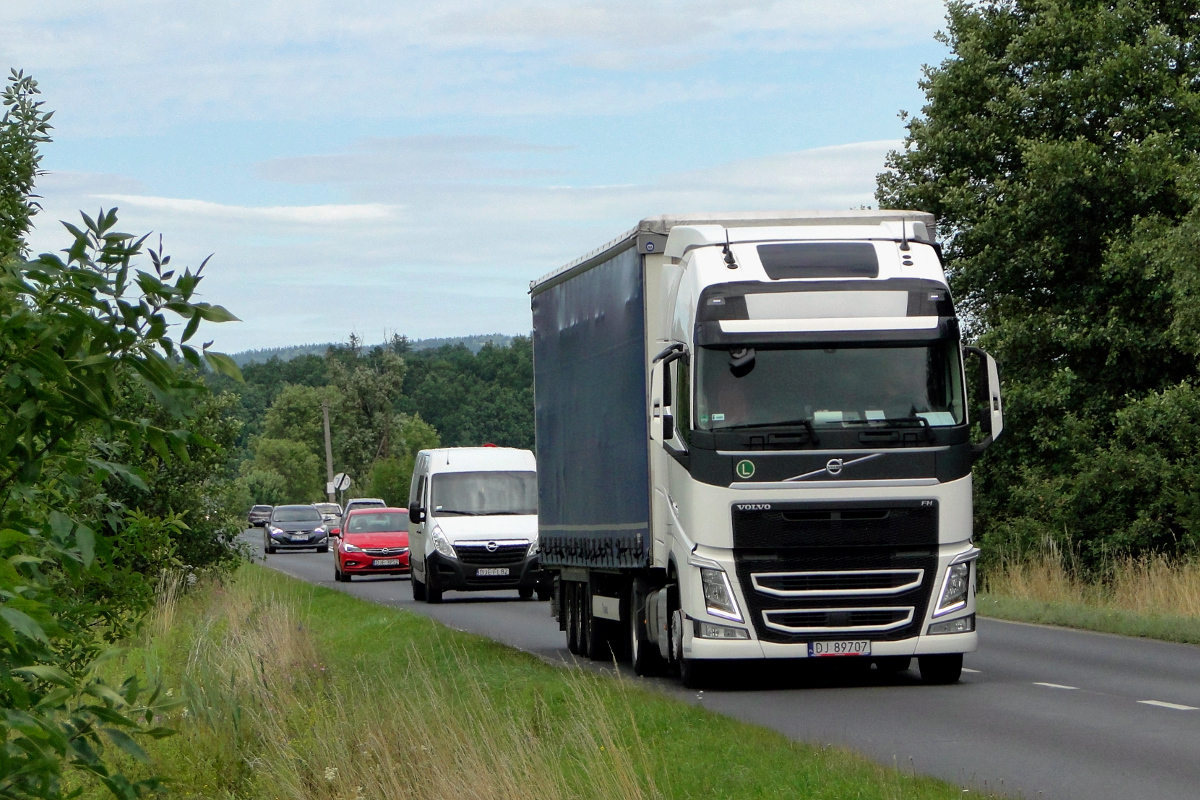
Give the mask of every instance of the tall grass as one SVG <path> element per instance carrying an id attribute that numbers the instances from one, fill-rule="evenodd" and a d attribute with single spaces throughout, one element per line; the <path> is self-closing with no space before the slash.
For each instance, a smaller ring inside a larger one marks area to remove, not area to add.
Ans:
<path id="1" fill-rule="evenodd" d="M 545 703 L 535 704 L 533 714 L 518 716 L 513 707 L 497 702 L 482 674 L 449 642 L 439 654 L 413 651 L 388 674 L 371 674 L 355 670 L 337 673 L 323 664 L 297 605 L 257 591 L 251 575 L 234 584 L 204 588 L 191 611 L 204 611 L 189 631 L 185 666 L 179 678 L 187 705 L 178 721 L 185 730 L 167 759 L 176 770 L 196 772 L 181 782 L 202 794 L 319 800 L 482 798 L 553 800 L 557 798 L 651 798 L 659 796 L 644 749 L 627 740 L 628 725 L 598 696 L 595 676 L 579 673 L 571 675 L 567 713 L 550 713 Z M 160 633 L 180 617 L 178 592 L 165 591 L 149 629 Z"/>
<path id="2" fill-rule="evenodd" d="M 1200 561 L 1156 555 L 1113 558 L 1097 572 L 1088 573 L 1055 543 L 1048 540 L 1035 552 L 1021 557 L 1004 557 L 982 572 L 980 612 L 997 616 L 1181 641 L 1200 643 Z"/>

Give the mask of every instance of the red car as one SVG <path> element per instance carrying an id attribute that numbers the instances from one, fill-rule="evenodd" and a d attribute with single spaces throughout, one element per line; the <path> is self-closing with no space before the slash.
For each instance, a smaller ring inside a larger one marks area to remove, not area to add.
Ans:
<path id="1" fill-rule="evenodd" d="M 345 518 L 345 524 L 335 552 L 335 581 L 348 582 L 356 575 L 402 575 L 410 573 L 407 508 L 371 508 L 352 509 Z"/>

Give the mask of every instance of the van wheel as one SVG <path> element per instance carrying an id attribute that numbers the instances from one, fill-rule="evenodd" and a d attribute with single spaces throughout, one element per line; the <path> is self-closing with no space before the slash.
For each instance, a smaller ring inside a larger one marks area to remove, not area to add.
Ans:
<path id="1" fill-rule="evenodd" d="M 957 682 L 961 676 L 963 661 L 963 654 L 952 654 L 918 656 L 918 666 L 923 682 L 931 684 L 949 684 Z"/>
<path id="2" fill-rule="evenodd" d="M 425 589 L 426 601 L 431 604 L 438 604 L 442 603 L 443 590 L 438 581 L 437 570 L 436 565 L 430 565 L 427 560 L 425 566 L 426 580 Z"/>
<path id="3" fill-rule="evenodd" d="M 630 661 L 635 674 L 641 676 L 654 676 L 662 674 L 665 666 L 656 642 L 642 640 L 641 633 L 643 612 L 638 611 L 638 592 L 636 586 L 631 589 L 629 608 L 630 630 Z"/>
<path id="4" fill-rule="evenodd" d="M 551 600 L 553 596 L 553 586 L 538 586 L 536 592 L 538 601 L 543 602 Z"/>
<path id="5" fill-rule="evenodd" d="M 528 600 L 532 598 L 534 593 L 534 587 L 523 587 L 518 589 L 518 593 L 521 600 Z"/>
<path id="6" fill-rule="evenodd" d="M 411 582 L 412 593 L 414 601 L 424 601 L 426 598 L 426 589 L 425 584 L 417 579 L 414 572 Z"/>

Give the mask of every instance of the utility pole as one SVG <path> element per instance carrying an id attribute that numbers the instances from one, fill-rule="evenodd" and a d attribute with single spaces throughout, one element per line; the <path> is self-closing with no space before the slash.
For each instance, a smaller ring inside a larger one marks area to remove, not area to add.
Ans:
<path id="1" fill-rule="evenodd" d="M 329 405 L 328 400 L 322 400 L 322 406 L 324 429 L 324 437 L 327 473 L 327 488 L 328 500 L 331 502 L 336 502 L 336 496 L 333 485 L 334 475 L 332 460 L 332 452 L 329 413 Z"/>

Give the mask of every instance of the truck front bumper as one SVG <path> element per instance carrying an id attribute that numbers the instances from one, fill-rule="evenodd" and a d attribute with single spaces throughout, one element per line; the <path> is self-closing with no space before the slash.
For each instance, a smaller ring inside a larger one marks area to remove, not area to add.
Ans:
<path id="1" fill-rule="evenodd" d="M 787 659 L 808 658 L 808 643 L 783 644 L 753 640 L 725 640 L 703 639 L 695 637 L 689 625 L 685 626 L 684 653 L 686 657 L 696 659 Z M 871 657 L 910 656 L 974 652 L 978 647 L 977 632 L 959 634 L 925 635 L 901 640 L 872 642 Z"/>

